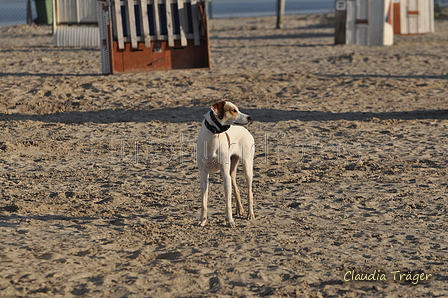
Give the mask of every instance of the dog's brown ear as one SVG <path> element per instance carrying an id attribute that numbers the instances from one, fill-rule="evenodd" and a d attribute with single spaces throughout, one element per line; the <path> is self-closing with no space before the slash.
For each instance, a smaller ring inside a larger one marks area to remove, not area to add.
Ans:
<path id="1" fill-rule="evenodd" d="M 226 103 L 225 101 L 218 101 L 220 102 L 216 102 L 211 108 L 213 112 L 217 115 L 219 119 L 223 119 L 224 115 L 224 107 Z"/>

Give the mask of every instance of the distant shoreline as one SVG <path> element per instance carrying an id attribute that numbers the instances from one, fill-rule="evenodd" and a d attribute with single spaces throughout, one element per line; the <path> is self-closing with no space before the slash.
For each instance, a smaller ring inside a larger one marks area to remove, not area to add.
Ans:
<path id="1" fill-rule="evenodd" d="M 253 17 L 276 16 L 276 0 L 215 0 L 212 2 L 213 12 L 208 12 L 210 18 L 217 19 L 229 19 Z M 334 0 L 321 0 L 317 1 L 303 0 L 286 0 L 286 4 L 285 15 L 300 15 L 323 14 L 332 13 L 334 10 L 333 6 Z M 0 27 L 8 27 L 22 25 L 27 23 L 26 16 L 26 4 L 27 0 L 17 0 L 13 1 L 9 0 L 9 2 L 4 4 L 3 10 L 0 11 L 0 20 L 8 20 L 6 21 L 0 21 Z M 439 0 L 434 2 L 443 10 L 436 13 L 435 18 L 446 18 L 448 14 L 446 11 L 448 8 L 448 0 Z M 32 18 L 36 20 L 37 16 L 36 10 L 34 5 L 32 5 Z"/>
<path id="2" fill-rule="evenodd" d="M 248 0 L 230 1 L 216 0 L 212 2 L 213 12 L 209 14 L 210 18 L 220 19 L 225 18 L 262 17 L 267 16 L 272 16 L 276 15 L 276 0 Z M 322 13 L 330 13 L 333 9 L 333 0 L 321 0 L 317 1 L 303 0 L 294 0 L 296 1 L 286 0 L 285 15 L 304 15 Z M 0 20 L 8 20 L 6 21 L 0 21 L 0 27 L 23 25 L 27 23 L 26 16 L 26 4 L 27 0 L 19 0 L 12 3 L 8 2 L 0 13 Z M 34 5 L 32 5 L 32 11 L 33 19 L 37 18 L 37 14 Z"/>

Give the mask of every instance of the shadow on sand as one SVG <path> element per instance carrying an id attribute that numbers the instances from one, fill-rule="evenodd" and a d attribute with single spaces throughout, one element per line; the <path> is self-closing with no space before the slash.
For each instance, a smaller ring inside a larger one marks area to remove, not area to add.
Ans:
<path id="1" fill-rule="evenodd" d="M 87 112 L 76 111 L 64 113 L 59 113 L 36 115 L 14 114 L 0 114 L 0 121 L 37 121 L 51 123 L 79 124 L 88 123 L 109 123 L 132 122 L 143 122 L 158 121 L 170 123 L 195 122 L 200 122 L 208 109 L 203 107 L 176 107 L 160 109 L 135 111 L 136 110 L 114 110 L 110 109 L 95 111 L 85 111 Z M 254 121 L 263 122 L 273 122 L 293 120 L 306 121 L 335 121 L 339 120 L 360 121 L 364 121 L 371 118 L 377 118 L 382 120 L 391 119 L 403 120 L 426 119 L 448 119 L 448 110 L 423 110 L 373 113 L 375 112 L 355 112 L 337 113 L 317 111 L 303 111 L 271 109 L 242 109 L 242 112 L 251 115 Z"/>

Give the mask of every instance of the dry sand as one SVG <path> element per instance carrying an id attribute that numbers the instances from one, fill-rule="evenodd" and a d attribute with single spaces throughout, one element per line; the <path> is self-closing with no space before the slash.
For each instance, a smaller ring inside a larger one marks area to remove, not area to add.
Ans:
<path id="1" fill-rule="evenodd" d="M 296 297 L 443 297 L 448 295 L 447 182 L 448 123 L 447 96 L 448 74 L 448 21 L 437 21 L 435 34 L 416 36 L 396 36 L 393 47 L 333 46 L 333 29 L 323 24 L 323 15 L 286 17 L 285 30 L 275 30 L 275 17 L 210 21 L 212 70 L 171 71 L 107 76 L 100 75 L 100 52 L 96 49 L 53 48 L 50 27 L 26 26 L 0 28 L 0 186 L 0 297 L 7 297 Z M 231 100 L 256 120 L 249 128 L 256 140 L 254 192 L 256 220 L 250 221 L 237 217 L 235 230 L 225 227 L 221 177 L 216 174 L 211 179 L 210 222 L 205 228 L 194 226 L 199 218 L 199 175 L 194 160 L 194 145 L 203 115 L 211 104 L 220 99 Z M 365 276 L 376 280 L 355 281 Z"/>

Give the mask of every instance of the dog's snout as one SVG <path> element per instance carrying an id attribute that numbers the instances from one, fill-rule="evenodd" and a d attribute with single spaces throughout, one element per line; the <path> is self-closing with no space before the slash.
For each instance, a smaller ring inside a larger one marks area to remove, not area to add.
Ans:
<path id="1" fill-rule="evenodd" d="M 252 122 L 252 118 L 253 117 L 249 116 L 248 115 L 247 120 L 249 123 Z"/>

